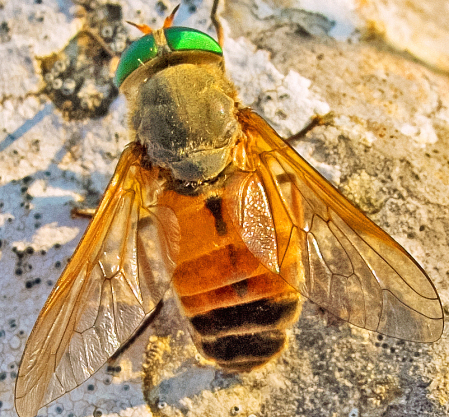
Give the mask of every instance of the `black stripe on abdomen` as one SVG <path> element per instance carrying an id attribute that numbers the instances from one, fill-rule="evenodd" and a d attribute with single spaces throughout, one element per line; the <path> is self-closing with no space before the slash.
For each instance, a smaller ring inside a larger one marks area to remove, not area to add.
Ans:
<path id="1" fill-rule="evenodd" d="M 205 356 L 214 359 L 221 366 L 230 370 L 237 371 L 248 371 L 267 362 L 275 355 L 283 349 L 286 337 L 285 330 L 271 330 L 256 333 L 231 335 L 220 337 L 207 338 L 207 340 L 202 339 L 201 343 L 201 347 Z"/>
<path id="2" fill-rule="evenodd" d="M 189 318 L 195 333 L 195 343 L 200 351 L 207 357 L 214 360 L 222 367 L 232 371 L 249 371 L 264 364 L 281 351 L 285 345 L 286 339 L 285 329 L 291 325 L 297 318 L 299 307 L 299 300 L 297 294 L 290 293 L 224 308 L 220 308 Z"/>
<path id="3" fill-rule="evenodd" d="M 224 308 L 219 308 L 197 316 L 191 317 L 190 320 L 195 330 L 202 336 L 212 335 L 216 335 L 220 333 L 241 333 L 242 329 L 273 328 L 284 322 L 289 322 L 294 319 L 297 309 L 298 301 L 297 297 L 289 298 L 278 300 L 270 298 Z"/>
<path id="4" fill-rule="evenodd" d="M 227 227 L 226 223 L 223 218 L 222 209 L 222 198 L 218 196 L 210 196 L 205 202 L 205 207 L 211 212 L 214 217 L 215 221 L 215 227 L 218 235 L 222 236 L 226 235 L 227 231 Z"/>

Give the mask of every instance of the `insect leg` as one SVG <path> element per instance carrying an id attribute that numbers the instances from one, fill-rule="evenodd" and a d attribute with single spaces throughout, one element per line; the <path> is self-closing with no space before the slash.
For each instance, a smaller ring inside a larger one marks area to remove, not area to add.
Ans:
<path id="1" fill-rule="evenodd" d="M 163 379 L 160 371 L 163 367 L 165 362 L 164 355 L 166 348 L 167 338 L 159 338 L 155 336 L 151 336 L 146 351 L 143 366 L 143 374 L 142 378 L 144 399 L 151 411 L 153 416 L 156 417 L 160 417 L 166 404 L 161 397 L 161 391 L 159 386 Z"/>
<path id="2" fill-rule="evenodd" d="M 90 219 L 94 217 L 96 210 L 96 208 L 78 208 L 76 207 L 71 210 L 71 217 L 74 218 L 86 218 Z"/>
<path id="3" fill-rule="evenodd" d="M 317 126 L 328 125 L 332 124 L 334 116 L 335 115 L 331 112 L 324 115 L 317 115 L 313 116 L 311 120 L 302 130 L 286 139 L 286 142 L 292 142 L 300 139 L 304 137 L 308 132 L 312 130 Z"/>
<path id="4" fill-rule="evenodd" d="M 148 326 L 152 324 L 159 314 L 163 306 L 163 299 L 156 305 L 156 307 L 143 321 L 140 325 L 126 342 L 113 354 L 109 360 L 109 362 L 115 361 L 119 357 L 128 349 L 141 334 L 145 331 Z"/>
<path id="5" fill-rule="evenodd" d="M 219 0 L 214 0 L 213 6 L 211 12 L 211 19 L 216 31 L 217 35 L 218 42 L 221 48 L 222 46 L 223 48 L 224 40 L 223 29 L 221 24 L 217 15 L 217 11 Z"/>

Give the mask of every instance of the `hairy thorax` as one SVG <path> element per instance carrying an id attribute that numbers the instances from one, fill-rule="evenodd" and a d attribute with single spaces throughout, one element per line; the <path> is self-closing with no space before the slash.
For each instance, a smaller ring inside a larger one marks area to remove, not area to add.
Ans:
<path id="1" fill-rule="evenodd" d="M 235 90 L 231 82 L 225 78 L 222 71 L 214 65 L 203 65 L 182 64 L 169 67 L 155 74 L 140 86 L 135 104 L 137 110 L 133 115 L 131 123 L 136 135 L 136 139 L 147 147 L 149 160 L 156 165 L 170 170 L 174 178 L 183 181 L 199 182 L 215 178 L 230 163 L 230 154 L 238 135 L 238 122 L 236 116 L 237 104 L 235 100 Z"/>

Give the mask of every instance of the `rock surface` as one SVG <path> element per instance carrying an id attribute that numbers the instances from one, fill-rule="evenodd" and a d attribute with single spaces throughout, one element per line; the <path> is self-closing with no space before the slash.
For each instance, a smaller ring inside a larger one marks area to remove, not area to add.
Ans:
<path id="1" fill-rule="evenodd" d="M 284 138 L 300 132 L 316 114 L 334 113 L 331 122 L 314 128 L 294 144 L 298 151 L 352 201 L 408 250 L 428 273 L 440 294 L 445 311 L 448 303 L 449 120 L 448 27 L 440 23 L 447 3 L 442 1 L 439 8 L 424 10 L 412 2 L 340 2 L 287 1 L 233 0 L 221 5 L 225 36 L 226 69 L 238 87 L 242 101 L 260 112 Z M 3 273 L 0 288 L 0 415 L 15 416 L 13 397 L 14 382 L 24 345 L 40 310 L 86 228 L 88 220 L 70 218 L 71 209 L 78 204 L 96 205 L 128 140 L 125 104 L 110 82 L 112 68 L 125 43 L 140 36 L 135 29 L 124 26 L 124 19 L 159 27 L 174 4 L 160 2 L 124 0 L 109 6 L 105 3 L 37 0 L 2 3 L 0 31 L 0 168 L 0 263 Z M 449 352 L 447 332 L 433 345 L 406 342 L 371 333 L 333 319 L 308 302 L 296 326 L 290 331 L 287 351 L 263 369 L 239 376 L 226 375 L 198 357 L 170 293 L 156 323 L 127 351 L 78 388 L 39 411 L 41 416 L 145 416 L 150 414 L 168 416 L 255 416 L 259 417 L 324 416 L 446 416 L 449 411 L 447 359 Z M 211 3 L 184 3 L 174 24 L 194 27 L 213 34 L 209 19 Z M 418 38 L 421 42 L 415 50 L 409 46 Z"/>

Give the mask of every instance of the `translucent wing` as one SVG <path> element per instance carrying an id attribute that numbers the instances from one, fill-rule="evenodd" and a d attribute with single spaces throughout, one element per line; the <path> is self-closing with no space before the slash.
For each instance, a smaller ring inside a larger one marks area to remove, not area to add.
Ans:
<path id="1" fill-rule="evenodd" d="M 16 383 L 15 398 L 16 410 L 21 417 L 32 417 L 43 406 L 78 386 L 98 370 L 105 362 L 133 333 L 139 325 L 153 310 L 169 286 L 178 249 L 179 229 L 176 217 L 170 208 L 156 206 L 157 195 L 160 189 L 157 179 L 157 170 L 147 169 L 141 166 L 142 148 L 137 144 L 130 144 L 123 153 L 99 208 L 70 262 L 56 284 L 41 312 L 26 344 Z"/>
<path id="2" fill-rule="evenodd" d="M 422 269 L 402 247 L 350 203 L 271 129 L 265 121 L 248 109 L 240 112 L 240 120 L 246 139 L 236 146 L 234 162 L 241 170 L 230 180 L 234 192 L 228 203 L 233 218 L 242 238 L 253 253 L 268 269 L 278 273 L 299 292 L 338 317 L 355 325 L 391 336 L 413 341 L 430 342 L 439 339 L 443 329 L 443 315 L 440 299 L 431 281 Z"/>

